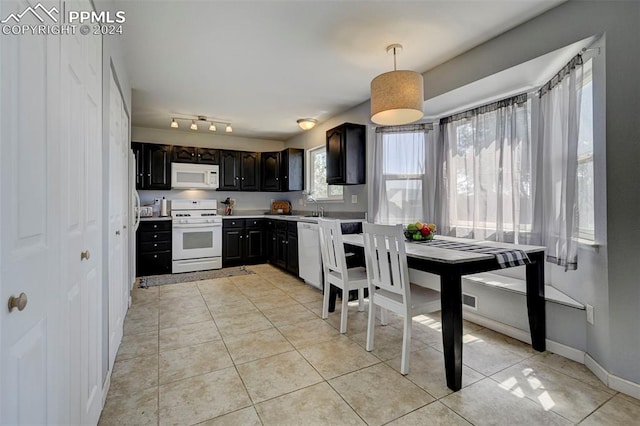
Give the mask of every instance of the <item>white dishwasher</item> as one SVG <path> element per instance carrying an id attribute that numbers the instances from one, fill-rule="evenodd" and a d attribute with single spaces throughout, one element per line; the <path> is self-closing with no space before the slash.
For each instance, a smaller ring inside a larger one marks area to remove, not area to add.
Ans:
<path id="1" fill-rule="evenodd" d="M 322 271 L 322 264 L 319 234 L 319 225 L 315 223 L 297 222 L 298 236 L 299 277 L 309 284 L 317 288 L 322 290 L 323 286 Z"/>

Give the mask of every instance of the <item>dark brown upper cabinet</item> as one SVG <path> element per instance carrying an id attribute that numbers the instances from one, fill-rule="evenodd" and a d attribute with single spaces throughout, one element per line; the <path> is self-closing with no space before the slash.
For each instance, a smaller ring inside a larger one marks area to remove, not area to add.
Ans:
<path id="1" fill-rule="evenodd" d="M 366 126 L 357 124 L 345 123 L 326 132 L 327 175 L 327 183 L 333 185 L 347 185 L 364 184 L 366 180 Z"/>
<path id="2" fill-rule="evenodd" d="M 230 190 L 259 191 L 260 187 L 260 153 L 236 151 L 220 151 L 220 181 L 219 190 Z"/>
<path id="3" fill-rule="evenodd" d="M 171 159 L 172 147 L 168 145 L 162 145 L 146 143 L 140 143 L 132 142 L 132 148 L 136 157 L 136 189 L 145 190 L 167 190 L 171 189 Z"/>
<path id="4" fill-rule="evenodd" d="M 261 169 L 262 179 L 261 191 L 294 191 L 303 189 L 304 181 L 304 150 L 300 149 L 289 148 L 279 152 L 272 152 L 262 153 L 262 165 Z"/>
<path id="5" fill-rule="evenodd" d="M 219 164 L 219 151 L 216 149 L 196 147 L 173 146 L 172 157 L 172 162 L 187 163 L 214 164 Z"/>

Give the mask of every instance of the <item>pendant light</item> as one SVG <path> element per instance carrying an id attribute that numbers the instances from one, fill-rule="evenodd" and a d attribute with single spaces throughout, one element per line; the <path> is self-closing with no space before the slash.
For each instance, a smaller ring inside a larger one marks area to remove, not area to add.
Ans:
<path id="1" fill-rule="evenodd" d="M 209 130 L 212 131 L 216 131 L 217 129 L 214 123 L 212 122 L 210 122 Z"/>
<path id="2" fill-rule="evenodd" d="M 394 71 L 381 74 L 371 81 L 371 121 L 380 125 L 399 125 L 408 124 L 420 120 L 424 115 L 423 111 L 424 97 L 424 85 L 422 75 L 416 72 L 407 70 L 396 70 L 396 55 L 402 51 L 402 44 L 393 44 L 386 47 L 387 53 L 393 53 L 394 59 Z"/>
<path id="3" fill-rule="evenodd" d="M 198 130 L 198 127 L 195 121 L 196 120 L 192 120 L 192 123 L 190 127 L 191 130 Z"/>
<path id="4" fill-rule="evenodd" d="M 231 128 L 231 124 L 227 124 L 225 130 L 225 132 L 230 133 L 234 132 L 233 131 L 232 126 Z"/>
<path id="5" fill-rule="evenodd" d="M 176 118 L 172 118 L 171 127 L 172 128 L 177 128 L 179 127 L 178 122 L 174 119 Z"/>

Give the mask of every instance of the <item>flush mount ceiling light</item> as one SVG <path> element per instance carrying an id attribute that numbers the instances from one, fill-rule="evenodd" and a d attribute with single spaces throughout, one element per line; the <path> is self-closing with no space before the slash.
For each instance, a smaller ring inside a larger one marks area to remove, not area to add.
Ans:
<path id="1" fill-rule="evenodd" d="M 401 125 L 411 123 L 421 119 L 424 115 L 423 111 L 424 97 L 424 85 L 422 75 L 414 71 L 402 70 L 396 70 L 396 55 L 402 51 L 402 44 L 393 44 L 386 47 L 387 53 L 392 53 L 394 57 L 394 71 L 381 74 L 372 80 L 371 85 L 371 121 L 380 125 Z"/>
<path id="2" fill-rule="evenodd" d="M 209 124 L 208 129 L 213 132 L 217 131 L 216 123 L 223 124 L 227 125 L 225 131 L 229 133 L 232 132 L 231 123 L 225 120 L 220 120 L 199 115 L 195 117 L 186 116 L 182 117 L 171 117 L 171 122 L 170 127 L 175 129 L 179 128 L 178 120 L 191 121 L 190 129 L 195 131 L 199 130 L 198 122 L 204 122 L 204 125 Z"/>
<path id="3" fill-rule="evenodd" d="M 312 118 L 302 118 L 297 120 L 297 123 L 302 130 L 309 130 L 313 128 L 317 124 L 317 120 Z"/>

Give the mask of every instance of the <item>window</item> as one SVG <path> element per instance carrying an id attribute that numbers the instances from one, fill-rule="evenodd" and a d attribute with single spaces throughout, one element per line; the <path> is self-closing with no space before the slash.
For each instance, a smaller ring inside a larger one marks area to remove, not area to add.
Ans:
<path id="1" fill-rule="evenodd" d="M 440 203 L 447 203 L 447 207 L 443 213 L 449 228 L 442 231 L 454 236 L 488 239 L 511 242 L 518 242 L 521 233 L 531 231 L 532 221 L 530 179 L 530 165 L 527 155 L 530 149 L 530 110 L 531 100 L 525 95 L 519 95 L 441 120 L 442 145 L 445 150 L 445 170 L 447 174 L 446 188 L 442 192 Z"/>
<path id="2" fill-rule="evenodd" d="M 376 131 L 375 161 L 376 170 L 381 170 L 381 174 L 374 177 L 374 219 L 376 223 L 391 224 L 409 224 L 417 221 L 434 220 L 425 216 L 425 208 L 424 197 L 425 185 L 426 153 L 427 149 L 426 138 L 432 126 L 420 125 L 412 126 L 388 127 L 379 127 Z"/>
<path id="3" fill-rule="evenodd" d="M 593 130 L 593 103 L 592 66 L 592 59 L 584 64 L 584 82 L 581 100 L 580 115 L 580 122 L 578 144 L 578 167 L 577 171 L 578 183 L 578 209 L 579 213 L 578 232 L 579 238 L 593 241 L 595 237 L 594 186 Z"/>
<path id="4" fill-rule="evenodd" d="M 343 200 L 343 190 L 342 186 L 334 185 L 328 185 L 326 182 L 326 146 L 321 146 L 308 151 L 309 159 L 309 170 L 308 189 L 311 195 L 318 201 L 325 200 Z"/>

